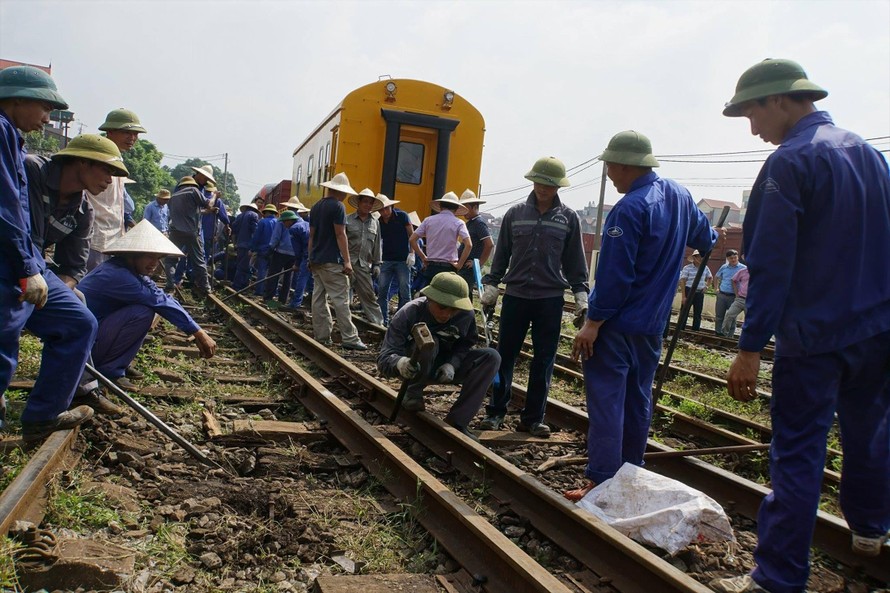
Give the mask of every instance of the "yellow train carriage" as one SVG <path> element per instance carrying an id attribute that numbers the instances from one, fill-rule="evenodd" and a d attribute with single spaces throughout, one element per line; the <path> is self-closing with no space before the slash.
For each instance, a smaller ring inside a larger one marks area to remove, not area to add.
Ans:
<path id="1" fill-rule="evenodd" d="M 484 121 L 479 111 L 462 97 L 450 90 L 428 82 L 405 79 L 390 79 L 368 84 L 349 93 L 341 102 L 294 151 L 293 186 L 296 196 L 309 206 L 322 197 L 323 189 L 320 184 L 340 172 L 345 172 L 356 191 L 369 187 L 401 202 L 398 207 L 407 211 L 416 210 L 422 218 L 430 213 L 430 202 L 449 191 L 461 192 L 468 187 L 478 193 L 484 133 Z"/>

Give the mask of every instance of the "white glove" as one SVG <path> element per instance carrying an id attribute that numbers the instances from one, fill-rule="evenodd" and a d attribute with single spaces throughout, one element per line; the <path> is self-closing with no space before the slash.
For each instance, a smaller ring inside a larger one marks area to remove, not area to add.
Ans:
<path id="1" fill-rule="evenodd" d="M 398 361 L 396 366 L 399 373 L 403 379 L 408 380 L 416 378 L 420 372 L 420 365 L 416 363 L 412 363 L 409 357 L 402 356 Z"/>
<path id="2" fill-rule="evenodd" d="M 39 273 L 26 278 L 19 280 L 19 285 L 22 293 L 18 300 L 21 302 L 27 302 L 35 305 L 37 309 L 42 308 L 46 303 L 48 296 L 48 287 L 43 275 Z"/>
<path id="3" fill-rule="evenodd" d="M 574 293 L 575 307 L 575 314 L 573 320 L 573 325 L 579 329 L 583 326 L 588 308 L 588 294 L 582 291 Z"/>
<path id="4" fill-rule="evenodd" d="M 407 255 L 406 264 L 407 264 L 409 268 L 411 268 L 415 265 L 416 261 L 416 257 L 414 252 L 410 252 L 408 256 Z"/>
<path id="5" fill-rule="evenodd" d="M 481 304 L 485 306 L 493 306 L 496 304 L 499 293 L 498 288 L 494 285 L 484 285 L 483 293 L 480 300 Z"/>
<path id="6" fill-rule="evenodd" d="M 450 363 L 446 363 L 439 367 L 436 373 L 436 379 L 438 383 L 450 383 L 454 380 L 455 372 L 455 368 Z"/>

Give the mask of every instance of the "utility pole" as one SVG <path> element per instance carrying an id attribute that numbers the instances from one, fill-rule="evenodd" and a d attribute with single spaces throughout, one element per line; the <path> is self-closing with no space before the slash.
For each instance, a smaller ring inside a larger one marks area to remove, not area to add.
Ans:
<path id="1" fill-rule="evenodd" d="M 228 153 L 225 153 L 224 171 L 223 178 L 223 196 L 227 195 L 226 194 L 227 186 L 227 175 L 228 157 Z"/>
<path id="2" fill-rule="evenodd" d="M 604 203 L 604 199 L 607 175 L 607 164 L 603 160 L 603 165 L 599 200 L 597 208 L 597 218 L 595 230 L 594 247 L 594 253 L 595 261 L 591 267 L 590 280 L 592 283 L 598 264 L 598 259 L 601 248 L 601 240 L 603 220 Z"/>

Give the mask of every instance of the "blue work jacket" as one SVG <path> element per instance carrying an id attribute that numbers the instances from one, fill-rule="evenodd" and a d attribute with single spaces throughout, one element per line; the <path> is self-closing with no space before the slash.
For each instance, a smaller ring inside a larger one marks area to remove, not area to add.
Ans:
<path id="1" fill-rule="evenodd" d="M 276 220 L 272 233 L 268 247 L 269 253 L 279 253 L 284 255 L 293 256 L 294 252 L 291 237 L 288 229 L 281 220 Z"/>
<path id="2" fill-rule="evenodd" d="M 744 242 L 750 277 L 740 349 L 758 352 L 776 335 L 776 355 L 801 356 L 830 352 L 890 330 L 890 269 L 886 263 L 890 248 L 890 176 L 885 158 L 859 136 L 835 126 L 827 112 L 814 112 L 800 119 L 765 162 L 753 186 L 744 223 Z"/>
<path id="3" fill-rule="evenodd" d="M 681 267 L 687 245 L 702 252 L 709 251 L 718 238 L 704 214 L 697 207 L 687 189 L 669 179 L 661 178 L 652 171 L 634 181 L 628 193 L 615 205 L 606 218 L 594 288 L 589 295 L 588 317 L 592 320 L 606 320 L 602 328 L 623 333 L 654 335 L 662 333 L 669 314 L 677 283 L 677 272 Z"/>
<path id="4" fill-rule="evenodd" d="M 250 250 L 264 256 L 269 256 L 269 246 L 274 228 L 277 222 L 277 216 L 270 215 L 259 220 L 251 241 Z"/>
<path id="5" fill-rule="evenodd" d="M 289 233 L 291 238 L 294 254 L 298 262 L 308 257 L 309 223 L 302 219 L 298 219 L 289 229 Z"/>
<path id="6" fill-rule="evenodd" d="M 259 219 L 258 214 L 251 210 L 247 210 L 238 214 L 232 225 L 232 231 L 235 238 L 235 244 L 237 248 L 244 249 L 250 249 L 253 236 L 256 230 Z"/>

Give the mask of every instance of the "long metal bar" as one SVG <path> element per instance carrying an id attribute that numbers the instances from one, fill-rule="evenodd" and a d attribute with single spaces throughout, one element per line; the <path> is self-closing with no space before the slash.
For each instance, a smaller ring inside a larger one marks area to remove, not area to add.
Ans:
<path id="1" fill-rule="evenodd" d="M 357 454 L 363 465 L 396 497 L 405 503 L 415 516 L 460 564 L 473 574 L 483 576 L 486 590 L 495 593 L 570 593 L 565 586 L 428 472 L 332 393 L 323 385 L 212 294 L 218 308 L 231 319 L 231 330 L 259 357 L 277 362 L 280 368 L 305 387 L 300 400 L 313 414 L 326 421 L 326 428 L 347 448 Z"/>
<path id="2" fill-rule="evenodd" d="M 290 271 L 292 271 L 292 267 L 286 267 L 285 269 L 275 274 L 267 276 L 250 284 L 239 290 L 231 293 L 221 299 L 221 302 L 224 302 L 234 297 L 239 295 L 253 287 L 265 281 L 282 275 Z"/>
<path id="3" fill-rule="evenodd" d="M 509 463 L 496 454 L 448 426 L 437 417 L 424 413 L 402 414 L 402 422 L 407 425 L 417 440 L 448 461 L 462 473 L 490 485 L 492 494 L 530 521 L 539 531 L 600 576 L 607 577 L 616 588 L 626 593 L 706 592 L 710 590 L 591 515 L 583 511 L 540 483 L 537 479 Z M 344 375 L 359 385 L 367 393 L 368 403 L 384 416 L 390 415 L 396 395 L 392 389 L 317 343 L 308 336 L 249 300 L 241 299 L 266 326 L 293 345 L 326 372 L 336 375 Z"/>

